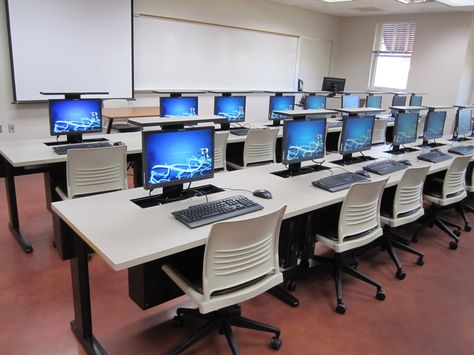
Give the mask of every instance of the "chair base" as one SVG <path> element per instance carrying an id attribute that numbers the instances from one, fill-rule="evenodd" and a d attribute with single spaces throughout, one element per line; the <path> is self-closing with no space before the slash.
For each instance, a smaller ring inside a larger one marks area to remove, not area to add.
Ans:
<path id="1" fill-rule="evenodd" d="M 466 204 L 462 203 L 457 207 L 457 210 L 460 214 L 463 219 L 464 223 L 464 230 L 468 232 L 472 230 L 472 227 L 470 226 L 470 222 L 467 216 L 467 212 L 474 212 L 474 209 L 470 206 Z"/>
<path id="2" fill-rule="evenodd" d="M 272 338 L 270 345 L 271 348 L 278 350 L 281 344 L 280 333 L 280 329 L 257 321 L 245 318 L 241 316 L 241 309 L 239 305 L 235 305 L 207 314 L 201 314 L 197 309 L 177 308 L 177 314 L 174 318 L 174 322 L 181 326 L 183 322 L 183 315 L 190 316 L 195 318 L 204 319 L 208 321 L 200 330 L 179 347 L 172 352 L 172 354 L 179 354 L 204 337 L 213 331 L 218 330 L 219 334 L 224 335 L 234 355 L 240 354 L 240 352 L 234 335 L 231 326 L 233 326 L 267 332 L 276 334 Z"/>
<path id="3" fill-rule="evenodd" d="M 337 305 L 335 309 L 337 313 L 342 314 L 346 312 L 347 308 L 343 301 L 342 284 L 342 272 L 350 275 L 375 287 L 376 289 L 376 299 L 382 301 L 385 299 L 385 294 L 383 290 L 381 285 L 368 277 L 364 274 L 356 270 L 357 264 L 353 266 L 349 265 L 343 261 L 340 253 L 334 253 L 334 258 L 324 257 L 318 256 L 313 258 L 324 263 L 333 263 L 333 271 L 336 289 Z"/>
<path id="4" fill-rule="evenodd" d="M 432 205 L 431 209 L 422 223 L 422 224 L 415 232 L 412 238 L 412 242 L 418 242 L 419 236 L 422 231 L 428 227 L 433 228 L 431 227 L 436 226 L 443 231 L 450 237 L 454 240 L 449 243 L 449 248 L 453 250 L 457 249 L 460 238 L 461 232 L 461 226 L 450 221 L 439 217 L 439 212 L 441 209 L 440 207 Z M 452 231 L 449 227 L 455 228 Z"/>

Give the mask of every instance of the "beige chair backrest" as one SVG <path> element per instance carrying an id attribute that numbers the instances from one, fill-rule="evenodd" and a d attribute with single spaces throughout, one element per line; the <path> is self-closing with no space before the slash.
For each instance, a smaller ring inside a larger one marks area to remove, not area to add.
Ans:
<path id="1" fill-rule="evenodd" d="M 472 157 L 473 156 L 460 156 L 454 158 L 450 166 L 447 171 L 443 181 L 442 192 L 442 198 L 445 199 L 463 192 L 465 193 L 466 184 L 465 180 L 466 172 L 467 167 Z"/>
<path id="2" fill-rule="evenodd" d="M 429 170 L 429 166 L 424 167 L 415 167 L 406 169 L 396 189 L 393 204 L 393 214 L 392 218 L 396 218 L 400 215 L 406 213 L 421 209 L 423 208 L 423 187 L 426 176 Z"/>
<path id="3" fill-rule="evenodd" d="M 215 138 L 214 161 L 214 169 L 221 169 L 226 170 L 226 151 L 227 143 L 229 132 L 223 131 L 221 132 L 215 132 Z"/>
<path id="4" fill-rule="evenodd" d="M 375 144 L 386 143 L 386 130 L 388 122 L 388 120 L 384 119 L 375 119 L 374 123 L 374 127 L 372 137 L 372 144 Z"/>
<path id="5" fill-rule="evenodd" d="M 243 165 L 245 168 L 248 164 L 266 162 L 276 162 L 276 153 L 275 153 L 278 130 L 277 128 L 270 128 L 268 129 L 252 129 L 248 132 L 244 146 L 243 159 Z"/>

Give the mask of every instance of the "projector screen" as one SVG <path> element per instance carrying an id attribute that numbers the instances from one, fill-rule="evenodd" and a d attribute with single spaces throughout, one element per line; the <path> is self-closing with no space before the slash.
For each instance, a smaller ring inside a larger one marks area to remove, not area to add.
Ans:
<path id="1" fill-rule="evenodd" d="M 14 102 L 24 102 L 50 99 L 56 96 L 43 96 L 39 92 L 110 92 L 103 98 L 133 98 L 133 16 L 132 0 L 7 0 L 7 5 Z"/>

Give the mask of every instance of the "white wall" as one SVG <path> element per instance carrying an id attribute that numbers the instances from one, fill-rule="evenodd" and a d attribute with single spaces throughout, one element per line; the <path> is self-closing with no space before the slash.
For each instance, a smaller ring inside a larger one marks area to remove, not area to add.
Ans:
<path id="1" fill-rule="evenodd" d="M 327 15 L 268 2 L 256 0 L 242 0 L 238 1 L 224 0 L 134 0 L 135 12 L 198 20 L 257 29 L 296 34 L 306 37 L 335 41 L 338 37 L 338 30 L 341 19 Z M 0 67 L 3 74 L 0 78 L 0 123 L 3 127 L 3 131 L 0 135 L 0 140 L 8 140 L 47 137 L 49 134 L 47 104 L 11 104 L 12 98 L 11 80 L 5 8 L 0 5 L 0 31 L 1 42 Z M 265 103 L 268 98 L 262 94 L 248 99 L 248 118 L 249 122 L 265 121 L 267 116 Z M 154 95 L 137 95 L 137 100 L 133 105 L 158 105 L 158 98 Z M 212 96 L 206 95 L 200 101 L 200 113 L 211 113 L 212 107 Z M 7 132 L 8 123 L 15 123 L 16 133 L 12 134 Z"/>

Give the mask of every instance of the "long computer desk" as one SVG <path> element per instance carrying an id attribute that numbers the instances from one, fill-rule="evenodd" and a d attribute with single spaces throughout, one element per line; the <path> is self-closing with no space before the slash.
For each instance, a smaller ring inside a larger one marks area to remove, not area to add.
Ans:
<path id="1" fill-rule="evenodd" d="M 102 257 L 113 270 L 129 270 L 129 293 L 131 298 L 144 309 L 181 295 L 170 281 L 163 277 L 160 266 L 170 258 L 176 258 L 184 255 L 187 264 L 192 264 L 187 253 L 204 245 L 210 229 L 210 225 L 192 229 L 187 228 L 173 217 L 170 212 L 195 204 L 205 202 L 205 196 L 143 209 L 129 200 L 145 196 L 149 193 L 140 187 L 129 190 L 53 203 L 52 208 L 59 223 L 67 226 L 70 230 L 64 237 L 74 243 L 74 254 L 71 261 L 71 266 L 73 289 L 74 319 L 70 325 L 81 343 L 88 352 L 100 354 L 105 352 L 93 335 L 87 254 L 90 248 Z M 226 190 L 209 196 L 209 200 L 219 199 L 231 195 L 242 194 L 263 205 L 264 209 L 245 216 L 235 217 L 240 219 L 258 215 L 285 205 L 287 205 L 283 223 L 307 216 L 312 223 L 319 223 L 309 217 L 319 209 L 343 201 L 348 190 L 332 193 L 312 187 L 311 181 L 331 173 L 327 170 L 284 179 L 270 173 L 284 168 L 280 163 L 229 172 L 219 173 L 212 179 L 196 183 L 196 185 L 211 184 Z M 430 165 L 430 173 L 447 169 L 451 161 L 445 161 L 434 164 L 419 161 L 416 157 L 420 151 L 405 154 L 394 157 L 384 152 L 389 146 L 378 146 L 365 153 L 375 158 L 409 159 L 415 167 Z M 265 187 L 273 193 L 272 200 L 258 199 L 252 196 L 251 191 Z M 390 175 L 387 186 L 395 186 L 399 181 L 404 171 L 398 171 Z M 341 157 L 335 154 L 326 156 L 326 166 L 335 168 L 334 173 L 342 170 L 330 162 Z M 343 167 L 351 171 L 359 170 L 367 162 Z M 381 179 L 385 177 L 370 174 L 373 180 Z M 451 145 L 445 145 L 441 150 L 447 150 Z M 287 236 L 283 233 L 280 238 L 280 242 Z M 101 218 L 90 218 L 99 214 Z M 160 295 L 150 294 L 158 291 Z M 108 213 L 102 214 L 105 209 Z"/>
<path id="2" fill-rule="evenodd" d="M 103 108 L 102 112 L 102 116 L 106 119 L 108 119 L 108 122 L 106 132 L 107 134 L 111 133 L 114 118 L 115 119 L 123 119 L 143 117 L 158 117 L 160 114 L 160 108 L 156 106 L 140 107 L 129 106 L 129 107 Z"/>

